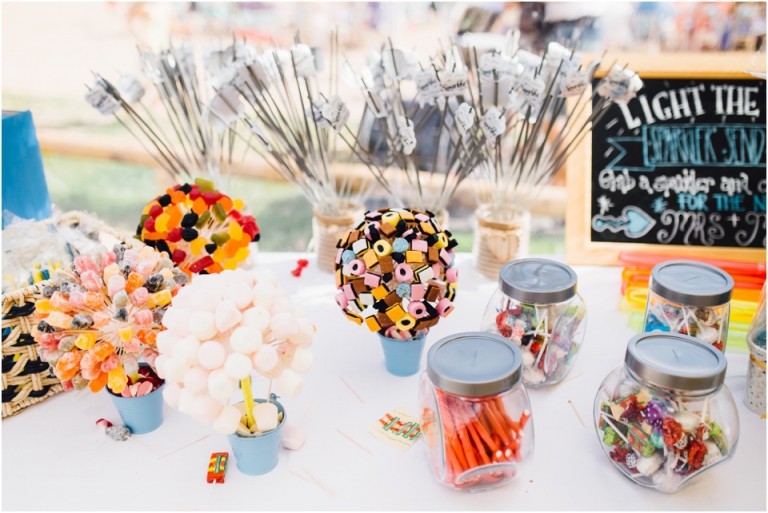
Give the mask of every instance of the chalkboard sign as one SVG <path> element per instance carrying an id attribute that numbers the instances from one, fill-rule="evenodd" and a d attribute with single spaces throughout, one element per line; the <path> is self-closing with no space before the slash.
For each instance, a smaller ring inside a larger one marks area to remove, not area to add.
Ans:
<path id="1" fill-rule="evenodd" d="M 591 205 L 591 241 L 598 242 L 740 248 L 766 248 L 766 100 L 765 80 L 747 80 L 645 79 L 642 91 L 626 105 L 612 105 L 593 128 L 592 142 Z"/>
<path id="2" fill-rule="evenodd" d="M 765 61 L 748 52 L 723 53 L 645 54 L 619 54 L 606 56 L 605 63 L 617 63 L 637 72 L 645 85 L 626 106 L 613 105 L 607 109 L 567 161 L 566 256 L 569 264 L 617 265 L 620 252 L 630 251 L 689 257 L 766 262 L 766 83 L 744 70 L 764 72 Z M 602 66 L 595 77 L 599 77 L 611 66 Z"/>

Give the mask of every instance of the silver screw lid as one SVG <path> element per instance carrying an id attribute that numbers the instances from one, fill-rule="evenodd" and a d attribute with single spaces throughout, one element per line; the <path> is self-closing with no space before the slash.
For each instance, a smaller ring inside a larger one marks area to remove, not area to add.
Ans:
<path id="1" fill-rule="evenodd" d="M 522 353 L 518 347 L 500 335 L 483 332 L 467 332 L 449 336 L 440 340 L 430 348 L 427 358 L 427 375 L 436 387 L 446 392 L 462 396 L 477 397 L 500 394 L 516 386 L 521 380 Z"/>
<path id="2" fill-rule="evenodd" d="M 725 356 L 720 350 L 695 338 L 685 335 L 655 331 L 638 335 L 630 339 L 625 356 L 625 366 L 643 380 L 660 387 L 688 391 L 702 391 L 716 388 L 723 384 L 725 378 L 727 363 Z"/>
<path id="3" fill-rule="evenodd" d="M 559 303 L 570 299 L 576 294 L 577 280 L 577 275 L 569 266 L 552 260 L 537 258 L 523 258 L 506 263 L 501 269 L 499 275 L 499 288 L 508 296 L 519 301 L 538 304 Z"/>
<path id="4" fill-rule="evenodd" d="M 725 304 L 730 301 L 734 283 L 733 279 L 729 274 L 714 266 L 698 262 L 679 260 L 658 263 L 652 270 L 650 287 L 651 291 L 669 301 L 683 305 L 702 307 L 713 307 Z"/>

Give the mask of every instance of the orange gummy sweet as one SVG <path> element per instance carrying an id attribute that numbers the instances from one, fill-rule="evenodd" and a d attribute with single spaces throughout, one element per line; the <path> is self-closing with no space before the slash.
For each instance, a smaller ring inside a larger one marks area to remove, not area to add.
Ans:
<path id="1" fill-rule="evenodd" d="M 128 277 L 125 287 L 126 292 L 129 294 L 133 293 L 137 288 L 141 287 L 144 283 L 144 278 L 139 273 L 131 272 Z"/>
<path id="2" fill-rule="evenodd" d="M 102 371 L 97 377 L 89 382 L 89 387 L 91 391 L 95 393 L 100 391 L 107 384 L 108 378 L 108 374 Z"/>
<path id="3" fill-rule="evenodd" d="M 91 350 L 92 354 L 100 361 L 102 361 L 114 352 L 114 347 L 108 342 L 102 342 L 95 345 Z"/>
<path id="4" fill-rule="evenodd" d="M 154 345 L 156 342 L 156 333 L 151 330 L 140 330 L 136 335 L 141 342 L 146 345 Z"/>

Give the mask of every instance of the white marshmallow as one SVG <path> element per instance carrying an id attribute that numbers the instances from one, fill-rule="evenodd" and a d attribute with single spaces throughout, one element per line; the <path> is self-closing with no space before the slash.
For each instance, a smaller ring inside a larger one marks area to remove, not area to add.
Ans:
<path id="1" fill-rule="evenodd" d="M 299 450 L 305 443 L 306 436 L 303 430 L 297 426 L 285 425 L 282 430 L 282 435 L 281 442 L 283 447 L 289 450 Z"/>
<path id="2" fill-rule="evenodd" d="M 298 322 L 299 329 L 298 332 L 290 337 L 290 342 L 303 348 L 307 348 L 311 346 L 314 338 L 315 328 L 311 321 L 305 318 L 301 318 Z"/>
<path id="3" fill-rule="evenodd" d="M 215 341 L 209 341 L 202 343 L 198 351 L 198 358 L 200 365 L 210 370 L 219 368 L 224 364 L 226 357 L 226 351 L 223 345 Z"/>
<path id="4" fill-rule="evenodd" d="M 248 377 L 253 367 L 251 360 L 248 356 L 238 353 L 233 353 L 228 356 L 224 365 L 224 370 L 229 377 L 238 380 Z"/>
<path id="5" fill-rule="evenodd" d="M 178 408 L 180 412 L 186 414 L 190 414 L 193 402 L 196 396 L 186 389 L 181 389 L 179 397 Z"/>
<path id="6" fill-rule="evenodd" d="M 209 394 L 214 398 L 221 401 L 225 401 L 229 399 L 235 390 L 237 385 L 237 382 L 227 375 L 227 373 L 222 369 L 216 369 L 209 373 L 207 381 L 207 386 Z"/>
<path id="7" fill-rule="evenodd" d="M 170 330 L 166 330 L 158 333 L 156 339 L 156 346 L 160 354 L 171 354 L 173 347 L 180 339 L 173 334 Z"/>
<path id="8" fill-rule="evenodd" d="M 241 414 L 240 410 L 232 406 L 224 406 L 220 412 L 214 424 L 214 430 L 222 434 L 230 434 L 235 432 L 240 422 Z"/>
<path id="9" fill-rule="evenodd" d="M 266 282 L 270 284 L 274 287 L 278 287 L 278 281 L 277 277 L 271 269 L 266 267 L 260 267 L 253 270 L 252 274 L 254 277 L 257 286 L 261 283 Z"/>
<path id="10" fill-rule="evenodd" d="M 223 333 L 236 326 L 242 320 L 242 314 L 232 302 L 228 300 L 220 302 L 215 311 L 215 321 L 216 327 L 219 332 Z"/>
<path id="11" fill-rule="evenodd" d="M 186 364 L 182 358 L 170 358 L 165 361 L 163 370 L 165 377 L 164 379 L 168 382 L 175 383 L 181 383 L 186 373 L 189 369 L 189 365 Z"/>
<path id="12" fill-rule="evenodd" d="M 165 370 L 164 372 L 166 362 L 169 358 L 167 355 L 161 354 L 155 359 L 155 368 L 156 372 L 160 378 L 165 378 Z"/>
<path id="13" fill-rule="evenodd" d="M 190 319 L 190 325 L 189 327 L 191 334 L 200 340 L 207 340 L 213 338 L 217 333 L 214 316 L 211 312 L 196 312 Z"/>
<path id="14" fill-rule="evenodd" d="M 200 347 L 200 343 L 198 339 L 191 335 L 177 342 L 173 347 L 173 352 L 172 352 L 174 359 L 179 359 L 184 362 L 188 366 L 193 366 L 198 364 L 198 359 L 197 354 Z"/>
<path id="15" fill-rule="evenodd" d="M 169 308 L 163 318 L 163 325 L 174 335 L 179 338 L 184 338 L 190 334 L 189 327 L 189 322 L 192 311 L 184 309 Z"/>
<path id="16" fill-rule="evenodd" d="M 275 340 L 286 340 L 299 333 L 299 327 L 295 320 L 295 315 L 288 313 L 276 313 L 278 314 L 273 314 L 270 323 L 270 332 Z"/>
<path id="17" fill-rule="evenodd" d="M 202 289 L 198 288 L 194 289 L 192 297 L 190 299 L 190 309 L 196 312 L 206 311 L 209 312 L 214 312 L 221 301 L 221 295 L 218 291 L 210 289 Z"/>
<path id="18" fill-rule="evenodd" d="M 185 375 L 183 381 L 184 387 L 194 394 L 203 394 L 207 391 L 208 383 L 208 379 L 210 371 L 200 366 L 194 366 Z"/>
<path id="19" fill-rule="evenodd" d="M 284 369 L 277 380 L 276 386 L 278 393 L 290 397 L 297 397 L 303 389 L 304 385 L 303 379 L 295 372 L 289 369 Z"/>
<path id="20" fill-rule="evenodd" d="M 278 355 L 276 350 L 272 346 L 266 345 L 262 345 L 252 357 L 253 367 L 260 373 L 266 373 L 273 369 L 278 364 Z"/>
<path id="21" fill-rule="evenodd" d="M 177 408 L 178 407 L 181 391 L 181 387 L 176 383 L 166 383 L 166 384 L 163 390 L 163 397 L 166 403 L 173 408 Z"/>
<path id="22" fill-rule="evenodd" d="M 262 344 L 262 332 L 252 327 L 244 326 L 240 326 L 233 331 L 230 337 L 230 344 L 233 350 L 239 353 L 248 354 L 255 353 Z"/>
<path id="23" fill-rule="evenodd" d="M 224 277 L 219 274 L 208 274 L 206 275 L 194 275 L 192 282 L 196 287 L 196 288 L 200 286 L 207 289 L 217 292 L 222 295 L 227 286 L 227 283 Z"/>
<path id="24" fill-rule="evenodd" d="M 265 432 L 275 429 L 278 425 L 278 410 L 275 404 L 271 403 L 255 403 L 253 410 L 253 415 L 259 432 Z"/>
<path id="25" fill-rule="evenodd" d="M 243 314 L 242 324 L 256 329 L 263 333 L 268 329 L 271 318 L 269 311 L 265 308 L 260 306 L 256 306 L 245 311 Z"/>
<path id="26" fill-rule="evenodd" d="M 535 357 L 531 351 L 526 348 L 527 349 L 522 351 L 523 356 L 522 361 L 525 367 L 529 367 L 529 368 L 533 366 L 535 362 Z"/>
<path id="27" fill-rule="evenodd" d="M 296 350 L 292 358 L 290 369 L 298 373 L 305 374 L 309 372 L 312 366 L 314 354 L 300 347 L 296 349 Z"/>
<path id="28" fill-rule="evenodd" d="M 253 291 L 249 286 L 243 283 L 236 283 L 228 286 L 223 295 L 223 299 L 231 301 L 240 311 L 248 307 L 253 302 Z"/>
<path id="29" fill-rule="evenodd" d="M 196 395 L 193 400 L 190 407 L 190 415 L 196 420 L 201 423 L 208 423 L 215 420 L 222 408 L 221 404 L 209 395 Z"/>
<path id="30" fill-rule="evenodd" d="M 276 291 L 275 286 L 268 282 L 257 282 L 253 289 L 253 298 L 252 302 L 254 306 L 261 306 L 267 309 L 270 309 L 275 299 Z"/>
<path id="31" fill-rule="evenodd" d="M 270 312 L 273 316 L 277 314 L 291 314 L 295 316 L 295 307 L 291 301 L 289 297 L 276 297 L 270 309 Z"/>

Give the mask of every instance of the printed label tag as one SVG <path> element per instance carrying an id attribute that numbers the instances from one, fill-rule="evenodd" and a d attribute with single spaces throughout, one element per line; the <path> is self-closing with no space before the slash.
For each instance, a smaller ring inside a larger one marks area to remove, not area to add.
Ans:
<path id="1" fill-rule="evenodd" d="M 381 417 L 373 424 L 369 428 L 369 432 L 375 437 L 386 444 L 401 451 L 406 451 L 422 436 L 422 430 L 417 418 L 411 416 L 403 407 L 397 407 Z"/>
<path id="2" fill-rule="evenodd" d="M 145 91 L 143 87 L 134 74 L 123 74 L 120 78 L 117 84 L 117 87 L 123 99 L 129 103 L 135 103 L 139 101 L 143 98 Z"/>
<path id="3" fill-rule="evenodd" d="M 534 78 L 524 78 L 520 85 L 520 90 L 528 103 L 535 109 L 541 106 L 544 100 L 544 94 L 546 85 L 541 77 Z"/>
<path id="4" fill-rule="evenodd" d="M 565 81 L 560 97 L 568 97 L 579 96 L 586 90 L 588 83 L 588 76 L 586 70 L 572 70 L 568 75 Z"/>
<path id="5" fill-rule="evenodd" d="M 290 49 L 296 72 L 296 76 L 301 77 L 307 77 L 315 74 L 315 67 L 314 56 L 310 48 L 305 45 L 301 44 L 299 45 L 295 45 Z"/>
<path id="6" fill-rule="evenodd" d="M 458 108 L 455 116 L 455 120 L 461 134 L 465 134 L 474 125 L 475 117 L 475 110 L 468 103 L 462 103 Z"/>
<path id="7" fill-rule="evenodd" d="M 486 112 L 481 121 L 481 127 L 489 140 L 493 141 L 498 137 L 504 133 L 506 126 L 505 118 L 497 108 L 491 108 Z"/>
<path id="8" fill-rule="evenodd" d="M 100 85 L 94 84 L 90 90 L 85 94 L 85 99 L 103 115 L 107 116 L 115 113 L 120 110 L 121 104 L 115 97 L 110 94 Z"/>
<path id="9" fill-rule="evenodd" d="M 427 69 L 417 72 L 414 76 L 418 91 L 418 95 L 425 100 L 434 99 L 441 91 L 441 84 L 434 69 Z"/>
<path id="10" fill-rule="evenodd" d="M 403 153 L 406 155 L 410 155 L 413 151 L 416 145 L 415 129 L 412 121 L 402 116 L 399 116 L 397 121 L 398 129 L 403 147 Z"/>
<path id="11" fill-rule="evenodd" d="M 349 119 L 350 111 L 338 95 L 334 95 L 322 106 L 322 115 L 330 124 L 336 132 L 340 131 Z"/>

